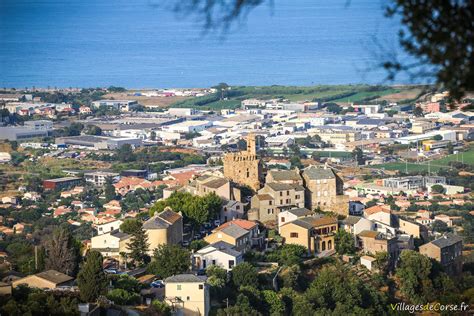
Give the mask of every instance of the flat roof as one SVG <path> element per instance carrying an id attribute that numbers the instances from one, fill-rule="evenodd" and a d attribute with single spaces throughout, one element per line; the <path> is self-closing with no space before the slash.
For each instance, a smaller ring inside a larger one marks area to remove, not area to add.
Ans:
<path id="1" fill-rule="evenodd" d="M 64 177 L 60 178 L 52 179 L 45 180 L 43 181 L 54 182 L 61 182 L 70 181 L 81 180 L 81 178 L 77 177 Z"/>

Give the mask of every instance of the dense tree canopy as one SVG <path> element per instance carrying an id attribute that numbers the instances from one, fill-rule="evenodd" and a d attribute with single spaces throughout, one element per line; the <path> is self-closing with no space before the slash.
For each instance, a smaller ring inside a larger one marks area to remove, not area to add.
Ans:
<path id="1" fill-rule="evenodd" d="M 236 287 L 245 286 L 249 286 L 258 287 L 258 277 L 256 269 L 249 263 L 245 262 L 237 265 L 233 268 L 232 273 L 232 281 Z"/>
<path id="2" fill-rule="evenodd" d="M 154 251 L 153 259 L 148 266 L 148 271 L 162 278 L 166 278 L 176 274 L 184 273 L 190 268 L 191 264 L 189 251 L 185 249 L 178 245 L 173 245 L 161 245 L 157 247 Z"/>
<path id="3" fill-rule="evenodd" d="M 218 215 L 222 204 L 222 201 L 216 194 L 212 193 L 202 197 L 192 195 L 186 192 L 174 192 L 168 199 L 160 201 L 151 207 L 150 212 L 152 216 L 156 212 L 162 212 L 166 207 L 170 207 L 173 211 L 182 213 L 185 218 L 197 225 L 201 225 L 205 222 L 214 218 Z"/>

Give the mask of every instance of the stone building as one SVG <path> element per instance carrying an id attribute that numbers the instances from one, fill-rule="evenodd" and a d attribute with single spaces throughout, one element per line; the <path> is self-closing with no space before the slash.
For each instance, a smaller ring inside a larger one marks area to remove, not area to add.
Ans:
<path id="1" fill-rule="evenodd" d="M 143 226 L 148 238 L 149 248 L 148 253 L 151 255 L 154 249 L 163 244 L 180 244 L 183 240 L 183 219 L 180 213 L 176 213 L 170 209 L 165 209 L 163 212 L 156 214 L 144 223 Z"/>
<path id="2" fill-rule="evenodd" d="M 242 185 L 246 185 L 256 191 L 261 187 L 262 177 L 262 171 L 263 167 L 261 161 L 256 152 L 256 136 L 250 133 L 247 137 L 247 150 L 234 153 L 226 153 L 223 160 L 224 168 L 224 176 L 228 178 L 234 182 Z"/>
<path id="3" fill-rule="evenodd" d="M 387 252 L 389 256 L 389 263 L 392 267 L 399 255 L 399 250 L 397 242 L 397 238 L 394 236 L 385 234 L 375 231 L 363 230 L 358 236 L 361 245 L 360 245 L 364 253 L 374 255 L 378 252 Z"/>
<path id="4" fill-rule="evenodd" d="M 448 274 L 455 275 L 461 272 L 462 268 L 462 252 L 463 246 L 461 237 L 456 236 L 443 236 L 440 238 L 423 245 L 419 247 L 419 253 L 425 255 L 439 262 L 443 266 L 445 270 Z"/>
<path id="5" fill-rule="evenodd" d="M 303 170 L 303 178 L 306 190 L 305 202 L 308 209 L 313 210 L 319 207 L 322 211 L 328 211 L 344 215 L 348 215 L 349 201 L 348 196 L 343 195 L 343 180 L 330 168 L 326 167 L 322 168 L 315 166 L 310 166 Z"/>
<path id="6" fill-rule="evenodd" d="M 188 192 L 194 195 L 203 196 L 208 195 L 206 194 L 214 193 L 218 196 L 227 201 L 231 200 L 240 201 L 241 199 L 241 194 L 240 189 L 235 187 L 235 186 L 232 182 L 225 178 L 209 175 L 203 175 L 190 182 L 184 189 Z"/>
<path id="7" fill-rule="evenodd" d="M 263 222 L 277 222 L 278 214 L 282 211 L 294 208 L 303 208 L 305 204 L 305 191 L 304 187 L 298 184 L 276 183 L 267 183 L 263 188 L 259 190 L 257 195 L 253 196 L 251 200 L 251 209 L 248 214 L 249 219 L 256 220 Z"/>

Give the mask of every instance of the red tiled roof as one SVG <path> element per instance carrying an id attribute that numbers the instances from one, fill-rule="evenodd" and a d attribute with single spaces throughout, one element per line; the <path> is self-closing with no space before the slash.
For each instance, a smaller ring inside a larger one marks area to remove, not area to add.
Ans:
<path id="1" fill-rule="evenodd" d="M 233 224 L 234 224 L 244 229 L 249 230 L 253 229 L 253 228 L 258 225 L 255 222 L 241 219 L 237 219 L 224 223 L 215 229 L 215 231 L 218 231 L 223 229 Z"/>
<path id="2" fill-rule="evenodd" d="M 370 207 L 364 210 L 364 212 L 367 216 L 380 212 L 390 213 L 390 210 L 385 207 L 379 205 L 375 205 L 375 206 Z"/>

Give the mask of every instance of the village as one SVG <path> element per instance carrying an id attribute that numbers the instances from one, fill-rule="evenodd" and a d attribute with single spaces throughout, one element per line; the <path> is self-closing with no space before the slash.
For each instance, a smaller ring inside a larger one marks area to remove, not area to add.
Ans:
<path id="1" fill-rule="evenodd" d="M 120 91 L 127 99 L 103 99 L 111 91 L 3 91 L 0 95 L 0 300 L 6 313 L 27 314 L 27 296 L 20 296 L 20 290 L 41 296 L 62 306 L 61 314 L 97 315 L 110 309 L 126 315 L 300 315 L 317 308 L 327 315 L 353 313 L 351 304 L 359 306 L 357 312 L 378 315 L 391 313 L 390 304 L 409 302 L 416 304 L 451 303 L 451 311 L 472 312 L 474 305 L 474 194 L 474 115 L 471 98 L 452 104 L 444 91 L 429 92 L 407 104 L 382 99 L 363 103 L 310 100 L 295 101 L 279 97 L 242 99 L 236 107 L 211 109 L 150 105 L 150 98 L 214 98 L 225 102 L 233 87 L 223 86 L 210 89 L 170 89 L 133 92 Z M 53 101 L 58 94 L 67 95 L 74 99 Z M 319 280 L 330 281 L 328 290 Z"/>

